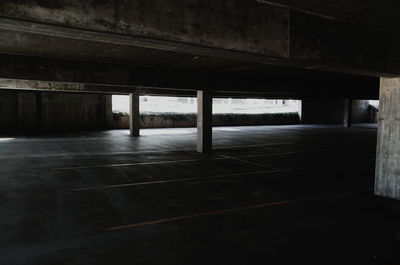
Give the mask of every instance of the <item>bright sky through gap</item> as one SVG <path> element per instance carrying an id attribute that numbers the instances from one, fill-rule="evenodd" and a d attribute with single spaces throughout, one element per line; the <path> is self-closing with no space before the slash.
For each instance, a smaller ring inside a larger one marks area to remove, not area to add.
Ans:
<path id="1" fill-rule="evenodd" d="M 213 100 L 213 113 L 245 113 L 250 114 L 271 113 L 298 112 L 300 101 L 296 100 L 245 99 L 217 98 Z M 186 97 L 170 97 L 148 96 L 140 96 L 140 112 L 165 112 L 188 113 L 193 113 L 197 112 L 197 103 L 196 98 Z M 113 95 L 113 112 L 129 112 L 129 96 Z"/>

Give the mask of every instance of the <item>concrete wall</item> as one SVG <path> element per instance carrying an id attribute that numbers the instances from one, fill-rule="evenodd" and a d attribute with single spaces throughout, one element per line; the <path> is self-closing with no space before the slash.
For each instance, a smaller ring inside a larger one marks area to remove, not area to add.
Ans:
<path id="1" fill-rule="evenodd" d="M 79 129 L 84 130 L 103 129 L 107 128 L 107 104 L 109 100 L 106 95 L 74 93 L 62 93 L 40 92 L 4 90 L 0 92 L 0 131 L 11 131 L 58 130 L 73 130 Z"/>
<path id="2" fill-rule="evenodd" d="M 315 98 L 311 99 L 302 99 L 302 124 L 343 124 L 345 111 L 345 105 L 346 103 L 344 99 L 328 99 Z"/>
<path id="3" fill-rule="evenodd" d="M 343 124 L 346 109 L 345 105 L 347 100 L 341 99 L 324 99 L 317 98 L 313 99 L 306 99 L 302 101 L 302 124 Z M 376 121 L 368 100 L 352 100 L 352 106 L 351 121 L 354 125 L 354 123 L 376 123 Z"/>
<path id="4" fill-rule="evenodd" d="M 0 130 L 4 130 L 7 128 L 17 128 L 18 124 L 18 98 L 15 93 L 14 93 L 6 91 L 4 92 L 0 92 Z"/>

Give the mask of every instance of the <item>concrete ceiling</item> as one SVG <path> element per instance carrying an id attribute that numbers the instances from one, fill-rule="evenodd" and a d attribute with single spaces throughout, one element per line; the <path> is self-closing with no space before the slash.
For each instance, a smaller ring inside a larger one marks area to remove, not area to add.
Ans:
<path id="1" fill-rule="evenodd" d="M 10 30 L 0 29 L 0 54 L 23 55 L 37 57 L 70 60 L 79 61 L 128 65 L 147 68 L 161 68 L 168 69 L 201 71 L 220 72 L 240 72 L 252 70 L 264 70 L 263 75 L 279 78 L 296 78 L 312 71 L 298 67 L 291 67 L 246 61 L 238 59 L 232 59 L 195 54 L 141 47 L 127 44 L 118 44 L 85 39 L 74 39 L 66 37 L 60 37 L 22 32 L 18 32 Z M 324 73 L 316 70 L 316 75 Z"/>
<path id="2" fill-rule="evenodd" d="M 371 27 L 380 28 L 395 32 L 400 32 L 400 22 L 399 17 L 400 5 L 400 1 L 396 0 L 328 0 L 330 1 L 322 0 L 256 0 L 259 2 L 289 8 L 303 12 L 310 13 L 328 18 Z"/>
<path id="3" fill-rule="evenodd" d="M 75 3 L 71 12 L 69 4 L 64 8 L 50 6 L 43 17 L 43 5 L 48 1 L 7 1 L 9 5 L 18 6 L 2 15 L 0 7 L 0 54 L 26 55 L 31 57 L 52 58 L 99 63 L 121 64 L 148 68 L 180 70 L 239 73 L 245 71 L 257 71 L 258 75 L 276 78 L 297 78 L 310 73 L 321 76 L 323 71 L 327 71 L 361 75 L 393 74 L 392 68 L 387 67 L 386 52 L 391 45 L 381 45 L 383 38 L 357 27 L 353 29 L 336 22 L 302 14 L 284 9 L 257 3 L 265 0 L 253 0 L 253 6 L 242 5 L 249 2 L 239 0 L 227 10 L 223 1 L 219 0 L 218 11 L 210 18 L 203 11 L 211 9 L 212 5 L 207 5 L 202 9 L 197 5 L 183 8 L 173 0 L 169 1 L 177 11 L 163 21 L 155 21 L 151 5 L 143 1 L 148 18 L 142 29 L 139 18 L 131 22 L 130 28 L 120 21 L 118 16 L 112 20 L 117 22 L 105 29 L 98 19 L 105 9 L 98 13 L 94 11 L 89 18 L 85 16 L 78 20 L 82 3 L 77 0 L 67 0 L 68 3 Z M 353 15 L 358 5 L 365 7 L 362 3 L 375 1 L 334 1 L 322 4 L 323 1 L 272 0 L 274 5 L 290 5 L 296 10 L 305 9 L 322 14 L 329 11 L 341 17 Z M 188 12 L 192 12 L 191 19 L 198 20 L 198 25 L 219 21 L 213 28 L 203 27 L 185 31 L 188 24 L 187 19 L 179 19 Z M 32 3 L 41 7 L 39 14 L 23 3 Z M 264 47 L 276 42 L 276 38 L 281 40 L 276 43 L 284 45 L 272 45 L 269 51 Z M 139 12 L 134 7 L 125 16 Z M 381 51 L 379 56 L 371 56 L 376 49 Z M 248 7 L 248 14 L 244 16 L 241 12 L 246 9 L 241 7 Z M 91 1 L 93 7 L 102 6 L 95 1 Z M 374 7 L 368 4 L 365 10 L 370 11 Z M 55 21 L 42 21 L 44 16 Z M 166 22 L 171 22 L 170 27 L 164 28 Z M 25 10 L 21 14 L 12 10 Z M 75 19 L 67 19 L 72 13 Z M 340 33 L 344 38 L 335 38 Z M 210 44 L 203 40 L 214 40 Z M 89 24 L 84 22 L 93 17 Z M 231 48 L 231 42 L 238 45 Z M 193 4 L 198 4 L 197 0 L 192 0 Z M 160 4 L 164 1 L 152 1 Z M 269 14 L 269 21 L 264 17 Z M 223 35 L 225 31 L 232 33 Z M 186 39 L 179 39 L 184 35 Z"/>

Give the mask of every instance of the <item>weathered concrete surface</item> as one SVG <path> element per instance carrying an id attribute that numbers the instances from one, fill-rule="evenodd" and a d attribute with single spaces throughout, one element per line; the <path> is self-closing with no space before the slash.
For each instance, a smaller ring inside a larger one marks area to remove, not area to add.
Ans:
<path id="1" fill-rule="evenodd" d="M 100 129 L 106 127 L 106 116 L 105 95 L 85 94 L 45 93 L 42 96 L 42 122 L 41 127 L 44 129 L 72 130 L 77 129 Z"/>
<path id="2" fill-rule="evenodd" d="M 260 4 L 255 1 L 232 0 L 228 1 L 221 0 L 207 1 L 188 0 L 183 2 L 174 0 L 139 0 L 131 1 L 127 0 L 85 1 L 76 0 L 26 1 L 3 0 L 3 9 L 0 14 L 3 16 L 83 29 L 128 34 L 134 36 L 141 36 L 214 47 L 230 50 L 245 51 L 251 53 L 257 53 L 286 58 L 288 57 L 288 21 L 289 11 L 282 9 Z"/>
<path id="3" fill-rule="evenodd" d="M 209 91 L 202 90 L 197 92 L 197 147 L 197 151 L 201 153 L 208 153 L 212 151 L 212 125 L 213 127 L 212 120 L 212 93 Z"/>
<path id="4" fill-rule="evenodd" d="M 0 131 L 20 131 L 53 130 L 72 130 L 79 129 L 84 130 L 103 129 L 107 128 L 107 108 L 106 95 L 102 94 L 66 93 L 37 92 L 29 91 L 20 91 L 0 90 Z"/>
<path id="5" fill-rule="evenodd" d="M 400 117 L 400 79 L 390 79 L 382 78 L 381 81 L 379 116 L 378 142 L 377 147 L 376 169 L 375 190 L 375 194 L 396 199 L 400 199 Z"/>
<path id="6" fill-rule="evenodd" d="M 222 68 L 230 68 L 231 64 L 241 67 L 259 68 L 262 64 L 289 66 L 375 75 L 387 75 L 392 76 L 400 73 L 396 45 L 396 34 L 344 23 L 247 0 L 225 0 L 205 1 L 190 0 L 184 2 L 173 0 L 139 0 L 135 1 L 121 0 L 91 1 L 65 0 L 50 1 L 22 0 L 18 1 L 4 0 L 0 13 L 0 35 L 4 41 L 0 45 L 0 53 L 25 54 L 39 56 L 118 63 L 152 65 L 157 62 L 151 59 L 160 56 L 162 61 L 169 65 L 177 63 L 184 68 L 194 66 L 200 57 L 204 56 L 210 59 L 213 63 L 205 61 L 202 65 L 206 67 L 221 63 Z M 216 57 L 223 61 L 214 60 Z"/>
<path id="7" fill-rule="evenodd" d="M 0 129 L 3 130 L 7 128 L 16 128 L 18 123 L 18 110 L 17 97 L 16 97 L 14 92 L 10 91 L 5 91 L 1 93 L 0 94 Z"/>
<path id="8" fill-rule="evenodd" d="M 18 128 L 20 129 L 31 130 L 35 130 L 38 126 L 38 116 L 36 94 L 35 92 L 21 92 L 17 94 L 18 114 Z"/>

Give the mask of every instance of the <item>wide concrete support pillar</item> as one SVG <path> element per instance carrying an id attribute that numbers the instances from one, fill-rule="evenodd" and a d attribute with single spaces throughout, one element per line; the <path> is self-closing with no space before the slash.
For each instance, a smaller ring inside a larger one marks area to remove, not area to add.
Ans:
<path id="1" fill-rule="evenodd" d="M 350 128 L 352 125 L 352 111 L 353 107 L 352 106 L 353 100 L 351 99 L 346 99 L 344 102 L 344 110 L 343 115 L 344 115 L 343 119 L 343 123 L 344 127 Z"/>
<path id="2" fill-rule="evenodd" d="M 210 91 L 203 90 L 197 92 L 198 109 L 197 116 L 197 151 L 201 153 L 207 153 L 212 151 L 212 95 Z"/>
<path id="3" fill-rule="evenodd" d="M 382 196 L 396 199 L 400 199 L 400 78 L 389 79 L 387 78 L 381 78 L 380 96 L 378 135 L 375 181 L 375 194 Z"/>
<path id="4" fill-rule="evenodd" d="M 130 111 L 129 115 L 130 119 L 129 121 L 130 127 L 130 135 L 134 137 L 136 137 L 140 135 L 140 113 L 139 94 L 137 93 L 131 93 L 130 96 Z"/>

